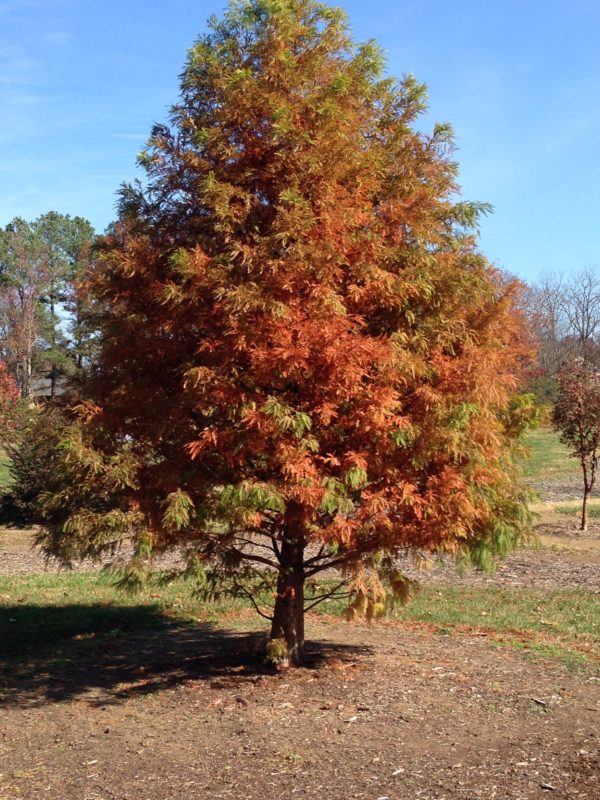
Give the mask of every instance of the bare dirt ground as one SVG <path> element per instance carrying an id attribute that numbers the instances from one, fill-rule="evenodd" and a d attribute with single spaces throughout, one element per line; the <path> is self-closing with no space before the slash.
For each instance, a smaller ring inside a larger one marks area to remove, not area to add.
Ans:
<path id="1" fill-rule="evenodd" d="M 265 674 L 249 660 L 248 638 L 186 633 L 168 643 L 157 641 L 133 652 L 107 654 L 96 664 L 80 664 L 79 672 L 49 686 L 42 675 L 2 710 L 0 752 L 2 797 L 62 800 L 170 800 L 176 798 L 244 798 L 262 800 L 297 797 L 390 799 L 495 798 L 501 800 L 544 797 L 597 799 L 600 795 L 597 718 L 600 709 L 598 675 L 570 673 L 557 662 L 534 662 L 511 650 L 491 647 L 485 639 L 466 636 L 438 637 L 426 631 L 393 625 L 373 626 L 312 623 L 309 627 L 316 659 L 314 668 L 281 675 Z"/>
<path id="2" fill-rule="evenodd" d="M 505 646 L 482 628 L 446 637 L 424 624 L 392 623 L 369 626 L 311 617 L 308 626 L 313 661 L 310 668 L 274 675 L 259 664 L 257 635 L 205 628 L 168 628 L 149 639 L 133 636 L 88 652 L 75 667 L 66 668 L 48 654 L 6 690 L 0 714 L 0 800 L 166 800 L 323 798 L 327 800 L 439 800 L 559 798 L 600 799 L 600 672 L 592 666 L 572 671 L 562 661 L 537 657 Z M 426 580 L 547 588 L 581 588 L 600 592 L 600 524 L 594 522 L 587 535 L 578 536 L 574 519 L 553 512 L 542 515 L 538 528 L 543 547 L 515 554 L 495 576 L 459 576 L 447 565 L 420 576 Z M 35 572 L 45 567 L 20 534 L 0 534 L 0 572 Z"/>

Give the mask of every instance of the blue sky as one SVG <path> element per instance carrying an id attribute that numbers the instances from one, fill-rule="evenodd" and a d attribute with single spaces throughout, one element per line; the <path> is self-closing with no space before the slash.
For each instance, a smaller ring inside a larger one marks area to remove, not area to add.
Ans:
<path id="1" fill-rule="evenodd" d="M 496 211 L 482 226 L 481 247 L 492 261 L 530 281 L 545 270 L 574 271 L 600 261 L 600 4 L 595 0 L 368 0 L 344 0 L 356 39 L 376 38 L 387 53 L 390 74 L 413 73 L 430 87 L 430 121 L 451 121 L 456 131 L 464 197 L 492 202 Z M 101 231 L 114 217 L 115 193 L 120 183 L 135 176 L 135 159 L 154 121 L 166 121 L 169 105 L 176 100 L 185 53 L 212 13 L 220 14 L 226 4 L 220 0 L 183 1 L 131 0 L 0 0 L 0 226 L 17 215 L 30 219 L 51 210 L 87 217 Z"/>

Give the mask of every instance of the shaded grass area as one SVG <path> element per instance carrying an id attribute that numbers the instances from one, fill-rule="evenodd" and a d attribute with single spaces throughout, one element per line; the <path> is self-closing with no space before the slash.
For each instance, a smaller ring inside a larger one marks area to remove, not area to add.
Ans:
<path id="1" fill-rule="evenodd" d="M 579 478 L 581 470 L 577 460 L 570 457 L 568 449 L 560 440 L 558 433 L 547 427 L 541 427 L 528 432 L 524 443 L 529 455 L 523 460 L 524 477 L 530 480 L 536 480 L 540 481 L 557 478 Z"/>
<path id="2" fill-rule="evenodd" d="M 226 678 L 232 683 L 271 671 L 264 659 L 265 644 L 264 623 L 240 600 L 204 605 L 194 596 L 193 587 L 181 580 L 157 593 L 147 592 L 129 595 L 115 589 L 109 576 L 101 573 L 70 573 L 0 578 L 0 703 L 12 704 L 60 702 L 85 694 L 100 705 L 169 688 L 186 681 Z M 353 658 L 370 650 L 367 646 L 319 641 L 308 647 L 310 665 L 317 666 L 326 658 Z"/>
<path id="3" fill-rule="evenodd" d="M 148 693 L 190 678 L 264 673 L 263 656 L 265 624 L 242 599 L 208 604 L 199 602 L 190 583 L 180 580 L 158 592 L 148 591 L 129 596 L 115 589 L 109 576 L 100 572 L 0 577 L 0 693 L 7 702 L 22 702 L 24 694 L 37 701 L 58 701 L 90 690 L 111 692 L 115 700 L 133 693 Z M 600 597 L 584 591 L 540 591 L 483 587 L 443 587 L 425 586 L 408 605 L 398 608 L 394 618 L 402 624 L 424 626 L 433 632 L 443 634 L 463 633 L 489 636 L 492 641 L 525 648 L 531 652 L 577 662 L 600 663 Z M 313 656 L 318 659 L 330 650 L 343 657 L 344 647 L 321 642 L 313 644 Z M 342 617 L 345 608 L 339 601 L 320 605 L 320 613 Z M 348 645 L 347 650 L 356 653 L 357 647 Z"/>
<path id="4" fill-rule="evenodd" d="M 242 601 L 232 600 L 207 606 L 195 597 L 192 584 L 182 579 L 157 589 L 131 594 L 116 589 L 113 577 L 103 572 L 93 573 L 74 572 L 18 576 L 0 576 L 0 659 L 23 658 L 69 642 L 90 640 L 107 641 L 126 636 L 144 634 L 171 624 L 190 625 L 197 623 L 216 624 L 221 618 L 246 607 Z"/>

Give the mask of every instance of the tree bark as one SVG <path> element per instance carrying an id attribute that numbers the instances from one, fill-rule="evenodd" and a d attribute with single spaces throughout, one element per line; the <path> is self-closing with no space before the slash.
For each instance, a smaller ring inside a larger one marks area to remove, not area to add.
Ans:
<path id="1" fill-rule="evenodd" d="M 587 531 L 587 504 L 589 493 L 587 487 L 584 491 L 581 522 L 580 531 Z"/>
<path id="2" fill-rule="evenodd" d="M 31 358 L 30 354 L 25 354 L 20 361 L 20 374 L 18 382 L 22 398 L 28 398 L 31 396 L 31 377 L 32 371 Z"/>
<path id="3" fill-rule="evenodd" d="M 57 340 L 56 333 L 56 329 L 57 321 L 55 315 L 55 305 L 53 292 L 50 297 L 51 327 L 52 325 L 51 336 L 51 345 L 53 352 L 53 358 L 56 358 L 56 344 Z M 53 360 L 51 367 L 51 372 L 50 379 L 51 383 L 50 390 L 50 397 L 53 401 L 55 397 L 57 374 L 56 365 Z"/>
<path id="4" fill-rule="evenodd" d="M 271 631 L 271 642 L 279 641 L 283 647 L 281 657 L 277 659 L 280 666 L 292 665 L 299 666 L 305 662 L 304 621 L 304 551 L 306 542 L 303 536 L 298 535 L 290 538 L 284 538 L 281 544 L 279 555 L 280 565 Z"/>
<path id="5" fill-rule="evenodd" d="M 580 529 L 582 531 L 587 531 L 587 500 L 593 484 L 588 477 L 588 467 L 586 458 L 583 454 L 581 457 L 581 463 L 584 481 L 584 491 Z M 590 464 L 592 473 L 592 479 L 594 476 L 595 468 L 594 453 Z M 583 441 L 583 436 L 580 428 L 580 441 Z"/>

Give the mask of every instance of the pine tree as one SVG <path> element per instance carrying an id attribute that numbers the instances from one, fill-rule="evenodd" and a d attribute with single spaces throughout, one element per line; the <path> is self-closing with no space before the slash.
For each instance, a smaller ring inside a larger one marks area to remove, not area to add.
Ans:
<path id="1" fill-rule="evenodd" d="M 32 223 L 35 234 L 40 243 L 40 248 L 48 279 L 47 291 L 42 299 L 46 312 L 43 329 L 45 344 L 43 357 L 49 368 L 50 388 L 50 399 L 55 397 L 59 378 L 72 373 L 75 366 L 81 367 L 84 336 L 81 309 L 82 301 L 76 289 L 76 284 L 89 263 L 91 248 L 95 235 L 91 223 L 80 217 L 72 217 L 54 212 L 47 212 Z"/>
<path id="2" fill-rule="evenodd" d="M 93 336 L 84 312 L 84 293 L 78 293 L 75 285 L 91 261 L 94 232 L 89 222 L 79 217 L 74 218 L 54 212 L 48 212 L 30 223 L 17 217 L 0 232 L 0 352 L 14 375 L 23 397 L 32 396 L 32 380 L 48 374 L 50 385 L 49 397 L 54 398 L 59 377 L 73 373 L 75 367 L 80 367 L 91 349 L 90 340 Z"/>
<path id="3" fill-rule="evenodd" d="M 170 125 L 157 125 L 140 160 L 148 181 L 122 188 L 119 220 L 105 239 L 88 289 L 102 313 L 102 353 L 66 450 L 71 486 L 46 498 L 46 549 L 56 554 L 97 555 L 126 537 L 135 541 L 131 578 L 145 556 L 181 545 L 208 596 L 227 590 L 248 596 L 264 615 L 259 599 L 272 590 L 271 655 L 302 664 L 304 656 L 304 610 L 326 596 L 349 596 L 350 612 L 376 616 L 409 590 L 393 559 L 400 552 L 449 553 L 486 567 L 518 542 L 526 515 L 511 450 L 509 404 L 527 355 L 522 322 L 514 306 L 516 283 L 506 284 L 477 250 L 476 225 L 487 205 L 459 201 L 452 130 L 440 124 L 428 135 L 416 124 L 425 109 L 425 88 L 409 75 L 398 82 L 383 76 L 383 55 L 375 43 L 353 44 L 343 12 L 310 0 L 240 0 L 190 49 Z M 319 587 L 318 577 L 335 568 L 342 572 L 337 586 Z"/>

